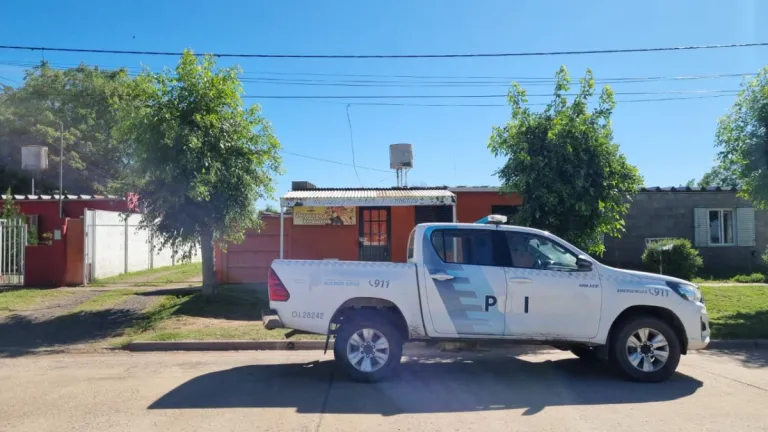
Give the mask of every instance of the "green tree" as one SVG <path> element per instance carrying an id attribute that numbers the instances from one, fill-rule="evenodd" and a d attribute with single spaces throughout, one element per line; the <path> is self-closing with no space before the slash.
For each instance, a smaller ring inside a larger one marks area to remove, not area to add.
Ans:
<path id="1" fill-rule="evenodd" d="M 728 114 L 720 118 L 716 135 L 716 145 L 721 148 L 718 158 L 722 166 L 733 167 L 733 171 L 741 186 L 740 194 L 753 202 L 756 207 L 765 209 L 768 205 L 768 67 L 764 67 L 755 78 L 744 83 L 736 101 Z"/>
<path id="2" fill-rule="evenodd" d="M 73 193 L 83 193 L 104 192 L 112 181 L 119 179 L 129 162 L 126 157 L 125 144 L 116 140 L 112 134 L 118 122 L 117 107 L 125 103 L 129 88 L 130 78 L 125 70 L 110 71 L 84 65 L 64 70 L 54 69 L 44 63 L 27 71 L 23 85 L 16 89 L 7 87 L 0 91 L 0 188 L 13 187 L 18 190 L 26 190 L 29 186 L 29 173 L 20 172 L 21 147 L 25 145 L 41 145 L 49 147 L 50 168 L 40 174 L 38 192 L 51 192 L 59 190 L 59 159 L 62 125 L 64 130 L 64 190 Z"/>
<path id="3" fill-rule="evenodd" d="M 5 195 L 3 202 L 2 210 L 0 212 L 0 219 L 8 220 L 12 220 L 17 219 L 22 217 L 22 214 L 20 208 L 16 203 L 13 196 L 11 188 L 8 188 Z"/>
<path id="4" fill-rule="evenodd" d="M 203 294 L 212 295 L 218 292 L 214 268 L 214 243 L 220 241 L 243 241 L 245 229 L 258 227 L 259 223 L 254 201 L 271 198 L 274 188 L 274 177 L 280 170 L 279 143 L 266 119 L 262 117 L 258 105 L 244 106 L 238 68 L 217 69 L 213 57 L 196 58 L 191 51 L 185 51 L 174 72 L 167 70 L 161 73 L 145 72 L 135 79 L 133 105 L 124 107 L 120 134 L 133 144 L 131 178 L 124 187 L 137 193 L 145 211 L 142 217 L 142 225 L 151 231 L 162 247 L 169 247 L 188 258 L 200 244 L 203 264 Z"/>
<path id="5" fill-rule="evenodd" d="M 619 236 L 624 230 L 623 218 L 629 207 L 631 198 L 642 184 L 642 178 L 635 167 L 628 163 L 613 140 L 610 118 L 615 105 L 612 89 L 604 87 L 594 110 L 588 111 L 588 104 L 595 92 L 593 74 L 589 69 L 580 82 L 580 90 L 569 104 L 567 94 L 571 86 L 566 67 L 561 67 L 557 73 L 553 99 L 542 112 L 534 112 L 527 105 L 526 91 L 515 82 L 507 94 L 512 110 L 511 119 L 505 126 L 494 127 L 489 143 L 489 148 L 495 156 L 507 158 L 506 164 L 497 171 L 504 191 L 520 193 L 525 199 L 513 221 L 518 224 L 548 230 L 595 254 L 602 254 L 604 247 L 601 240 L 602 235 Z"/>
<path id="6" fill-rule="evenodd" d="M 731 165 L 725 165 L 720 163 L 702 176 L 702 178 L 696 183 L 700 187 L 709 187 L 713 186 L 728 187 L 739 187 L 741 186 L 735 166 Z"/>

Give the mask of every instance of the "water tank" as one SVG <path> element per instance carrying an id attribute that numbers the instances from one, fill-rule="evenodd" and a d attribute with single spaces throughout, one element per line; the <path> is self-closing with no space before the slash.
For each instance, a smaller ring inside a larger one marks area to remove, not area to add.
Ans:
<path id="1" fill-rule="evenodd" d="M 36 146 L 26 146 L 22 147 L 22 170 L 35 171 L 40 171 L 48 168 L 48 147 L 34 145 Z"/>
<path id="2" fill-rule="evenodd" d="M 409 169 L 413 167 L 413 155 L 412 144 L 400 143 L 402 144 L 390 144 L 390 168 L 396 170 L 405 168 Z"/>

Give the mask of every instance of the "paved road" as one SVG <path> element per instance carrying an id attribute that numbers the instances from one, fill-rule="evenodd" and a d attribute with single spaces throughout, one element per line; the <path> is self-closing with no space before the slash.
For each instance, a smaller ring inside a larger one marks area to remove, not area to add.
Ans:
<path id="1" fill-rule="evenodd" d="M 263 430 L 318 431 L 436 430 L 627 431 L 768 430 L 768 352 L 734 353 L 707 352 L 684 357 L 678 374 L 671 381 L 660 384 L 627 383 L 598 367 L 585 368 L 567 352 L 549 351 L 527 352 L 516 357 L 497 353 L 412 356 L 396 379 L 375 385 L 347 382 L 319 352 L 141 353 L 43 355 L 0 359 L 0 430 L 5 431 L 253 431 Z"/>

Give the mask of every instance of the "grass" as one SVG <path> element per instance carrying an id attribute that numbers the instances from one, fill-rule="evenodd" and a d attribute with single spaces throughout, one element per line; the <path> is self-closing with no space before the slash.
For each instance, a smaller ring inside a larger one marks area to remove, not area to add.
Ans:
<path id="1" fill-rule="evenodd" d="M 57 298 L 72 295 L 72 292 L 50 289 L 23 289 L 21 290 L 15 290 L 0 292 L 0 316 L 8 315 L 14 312 L 33 309 L 37 305 L 43 302 Z"/>
<path id="2" fill-rule="evenodd" d="M 95 280 L 91 285 L 94 286 L 102 286 L 119 284 L 123 284 L 139 286 L 145 285 L 164 284 L 178 282 L 185 282 L 193 279 L 202 280 L 202 263 L 188 263 L 165 267 L 126 273 L 110 277 Z"/>
<path id="3" fill-rule="evenodd" d="M 709 314 L 713 339 L 745 339 L 768 338 L 768 285 L 709 286 L 701 286 Z"/>
<path id="4" fill-rule="evenodd" d="M 123 345 L 135 340 L 148 341 L 211 340 L 274 340 L 283 339 L 287 329 L 269 330 L 264 329 L 261 319 L 261 311 L 268 308 L 268 300 L 265 291 L 246 286 L 231 285 L 220 287 L 220 294 L 210 300 L 199 293 L 164 296 L 147 311 L 142 319 L 136 321 L 125 333 L 125 337 L 116 344 Z M 300 335 L 294 339 L 322 339 L 326 336 Z"/>
<path id="5" fill-rule="evenodd" d="M 138 291 L 131 289 L 116 289 L 101 293 L 78 305 L 77 308 L 72 311 L 75 312 L 85 312 L 102 310 L 106 309 L 110 309 L 122 302 L 128 297 L 136 294 Z"/>

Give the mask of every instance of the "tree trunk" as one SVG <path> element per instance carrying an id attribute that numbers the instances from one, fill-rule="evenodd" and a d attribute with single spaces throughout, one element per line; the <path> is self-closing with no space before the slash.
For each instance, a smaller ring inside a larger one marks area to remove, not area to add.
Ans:
<path id="1" fill-rule="evenodd" d="M 217 295 L 219 290 L 215 270 L 215 261 L 213 239 L 213 228 L 204 228 L 201 237 L 201 248 L 203 275 L 203 283 L 202 292 L 203 296 L 210 297 Z"/>

